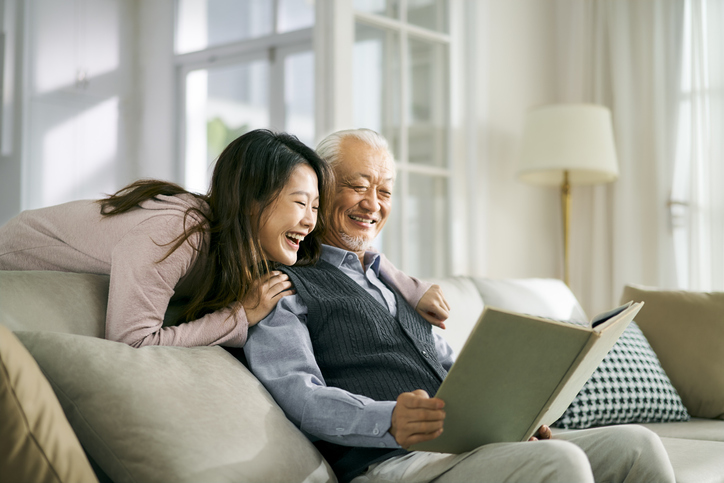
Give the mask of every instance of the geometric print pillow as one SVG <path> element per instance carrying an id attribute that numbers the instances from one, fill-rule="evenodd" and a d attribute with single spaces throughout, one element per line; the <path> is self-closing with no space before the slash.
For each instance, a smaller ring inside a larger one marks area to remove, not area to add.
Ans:
<path id="1" fill-rule="evenodd" d="M 559 420 L 551 426 L 560 428 L 579 429 L 614 424 L 668 422 L 689 420 L 689 415 L 678 394 L 662 368 L 656 355 L 638 326 L 633 321 L 627 328 Z"/>

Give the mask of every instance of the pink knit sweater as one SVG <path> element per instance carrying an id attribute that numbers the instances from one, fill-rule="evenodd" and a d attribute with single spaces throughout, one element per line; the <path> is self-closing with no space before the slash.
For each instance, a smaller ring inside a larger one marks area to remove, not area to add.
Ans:
<path id="1" fill-rule="evenodd" d="M 185 211 L 193 205 L 207 211 L 207 206 L 189 195 L 161 196 L 142 203 L 141 208 L 119 215 L 108 217 L 100 215 L 100 205 L 92 201 L 77 201 L 22 213 L 0 228 L 0 270 L 51 270 L 111 275 L 106 321 L 106 338 L 138 347 L 148 345 L 174 345 L 178 346 L 221 345 L 233 347 L 242 347 L 246 340 L 248 324 L 243 308 L 231 316 L 231 308 L 222 309 L 196 320 L 163 328 L 164 315 L 170 301 L 191 296 L 205 268 L 208 240 L 196 234 L 159 264 L 170 248 L 168 244 L 183 232 Z M 381 278 L 399 290 L 414 308 L 430 285 L 400 273 L 383 255 L 380 270 Z M 185 222 L 188 228 L 198 222 L 198 218 L 188 217 Z"/>

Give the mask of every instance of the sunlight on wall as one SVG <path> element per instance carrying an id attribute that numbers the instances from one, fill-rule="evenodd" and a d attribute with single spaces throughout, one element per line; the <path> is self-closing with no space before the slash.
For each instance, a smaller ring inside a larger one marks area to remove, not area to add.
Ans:
<path id="1" fill-rule="evenodd" d="M 31 44 L 35 54 L 32 74 L 34 93 L 40 94 L 77 87 L 85 88 L 89 79 L 115 71 L 119 68 L 120 16 L 119 8 L 117 2 L 105 1 L 86 2 L 81 16 L 74 8 L 67 8 L 64 2 L 40 1 L 33 13 L 31 28 L 35 30 Z"/>
<path id="2" fill-rule="evenodd" d="M 42 136 L 41 185 L 42 189 L 38 199 L 33 200 L 35 206 L 45 206 L 62 203 L 72 200 L 90 198 L 95 199 L 116 190 L 115 160 L 118 147 L 118 134 L 119 102 L 115 96 L 79 114 L 49 128 Z"/>

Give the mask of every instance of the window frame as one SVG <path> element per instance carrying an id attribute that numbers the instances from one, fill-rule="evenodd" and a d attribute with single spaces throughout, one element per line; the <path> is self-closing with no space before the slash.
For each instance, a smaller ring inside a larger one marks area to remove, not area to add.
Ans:
<path id="1" fill-rule="evenodd" d="M 397 178 L 395 189 L 398 202 L 394 208 L 401 223 L 397 236 L 400 249 L 401 259 L 396 261 L 400 269 L 411 274 L 412 262 L 411 250 L 401 249 L 410 245 L 412 236 L 406 226 L 410 217 L 411 180 L 410 175 L 418 174 L 444 180 L 446 187 L 446 225 L 435 232 L 438 239 L 433 246 L 443 246 L 443 253 L 436 253 L 432 269 L 433 277 L 440 277 L 449 275 L 453 268 L 452 252 L 456 249 L 453 245 L 452 229 L 455 218 L 453 208 L 452 193 L 456 184 L 452 160 L 454 155 L 453 150 L 452 104 L 453 100 L 452 57 L 453 44 L 451 35 L 423 28 L 406 22 L 407 0 L 399 0 L 400 18 L 396 19 L 384 16 L 353 10 L 353 31 L 358 23 L 385 31 L 394 33 L 399 37 L 398 52 L 400 72 L 399 85 L 393 87 L 399 90 L 400 98 L 400 135 L 399 152 L 396 160 Z M 445 136 L 447 140 L 441 166 L 430 166 L 410 162 L 409 155 L 410 130 L 412 126 L 409 117 L 410 87 L 410 38 L 417 40 L 447 47 L 447 77 L 442 82 L 447 88 L 447 94 L 441 98 L 444 111 Z M 448 15 L 448 25 L 447 32 L 451 30 L 451 15 Z M 351 53 L 354 42 L 354 34 L 349 48 Z M 393 229 L 389 225 L 386 230 Z"/>
<path id="2" fill-rule="evenodd" d="M 316 58 L 314 47 L 314 26 L 281 33 L 276 33 L 278 5 L 275 0 L 274 10 L 274 32 L 268 35 L 215 45 L 200 50 L 179 54 L 174 52 L 175 106 L 176 153 L 175 178 L 181 180 L 181 185 L 186 185 L 186 145 L 187 141 L 186 118 L 187 100 L 186 79 L 188 74 L 194 71 L 234 65 L 266 57 L 269 62 L 270 93 L 268 101 L 269 113 L 269 128 L 278 131 L 284 131 L 286 122 L 285 97 L 285 72 L 284 61 L 286 57 L 304 51 L 312 51 Z M 174 1 L 174 39 L 177 34 L 178 1 Z"/>

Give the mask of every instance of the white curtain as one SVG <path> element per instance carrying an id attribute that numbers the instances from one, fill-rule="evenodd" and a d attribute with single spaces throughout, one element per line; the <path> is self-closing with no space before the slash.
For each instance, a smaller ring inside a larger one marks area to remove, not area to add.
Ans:
<path id="1" fill-rule="evenodd" d="M 571 253 L 571 287 L 589 313 L 598 311 L 617 303 L 624 285 L 630 283 L 666 288 L 708 288 L 724 274 L 722 232 L 722 141 L 722 48 L 724 27 L 721 0 L 658 0 L 636 1 L 602 0 L 556 0 L 558 42 L 559 102 L 591 102 L 608 106 L 612 111 L 621 178 L 613 184 L 588 188 L 574 187 Z M 682 79 L 688 78 L 697 95 L 682 93 Z M 719 90 L 711 88 L 713 81 L 719 82 Z"/>
<path id="2" fill-rule="evenodd" d="M 724 51 L 724 3 L 720 0 L 686 0 L 684 8 L 684 25 L 678 144 L 671 205 L 677 267 L 678 287 L 695 290 L 724 290 L 724 165 Z"/>

